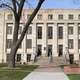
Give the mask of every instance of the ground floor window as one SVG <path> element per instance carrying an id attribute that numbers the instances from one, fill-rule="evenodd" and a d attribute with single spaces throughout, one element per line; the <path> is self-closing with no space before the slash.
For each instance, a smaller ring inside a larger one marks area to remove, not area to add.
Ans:
<path id="1" fill-rule="evenodd" d="M 20 62 L 21 60 L 21 54 L 17 54 L 17 62 Z"/>

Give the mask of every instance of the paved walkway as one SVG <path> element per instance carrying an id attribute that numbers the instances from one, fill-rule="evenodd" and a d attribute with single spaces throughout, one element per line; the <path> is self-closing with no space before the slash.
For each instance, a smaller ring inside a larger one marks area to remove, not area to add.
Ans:
<path id="1" fill-rule="evenodd" d="M 22 80 L 69 80 L 67 76 L 65 74 L 60 67 L 51 66 L 45 65 L 43 66 L 41 66 L 35 70 L 26 77 Z M 47 67 L 46 68 L 46 66 L 47 66 Z"/>

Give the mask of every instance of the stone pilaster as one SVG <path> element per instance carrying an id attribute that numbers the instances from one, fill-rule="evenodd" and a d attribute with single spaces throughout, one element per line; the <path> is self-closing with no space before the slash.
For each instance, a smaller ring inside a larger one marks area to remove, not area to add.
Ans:
<path id="1" fill-rule="evenodd" d="M 78 49 L 78 26 L 76 22 L 74 25 L 74 60 L 79 60 L 79 56 Z"/>
<path id="2" fill-rule="evenodd" d="M 42 47 L 42 54 L 43 56 L 47 54 L 47 25 L 48 24 L 44 23 L 42 29 L 42 38 L 43 42 Z"/>
<path id="3" fill-rule="evenodd" d="M 54 56 L 58 56 L 58 44 L 57 31 L 57 23 L 54 23 L 53 30 L 53 54 Z"/>
<path id="4" fill-rule="evenodd" d="M 68 27 L 66 22 L 63 27 L 63 55 L 67 54 L 65 53 L 68 52 L 67 49 L 68 51 Z"/>

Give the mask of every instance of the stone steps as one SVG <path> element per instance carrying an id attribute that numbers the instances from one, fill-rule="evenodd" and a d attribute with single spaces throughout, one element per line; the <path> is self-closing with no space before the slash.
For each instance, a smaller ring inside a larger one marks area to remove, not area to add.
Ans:
<path id="1" fill-rule="evenodd" d="M 64 57 L 53 57 L 53 62 L 51 62 L 55 65 L 65 65 L 66 63 L 66 61 Z M 39 57 L 37 58 L 37 62 L 35 64 L 39 65 L 43 65 L 47 64 L 45 65 L 49 64 L 49 58 L 44 56 Z"/>

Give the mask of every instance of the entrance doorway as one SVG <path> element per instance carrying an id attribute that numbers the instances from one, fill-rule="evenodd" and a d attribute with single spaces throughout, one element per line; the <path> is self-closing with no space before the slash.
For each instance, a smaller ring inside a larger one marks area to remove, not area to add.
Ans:
<path id="1" fill-rule="evenodd" d="M 62 56 L 63 54 L 63 45 L 59 45 L 58 50 L 59 48 L 59 52 L 58 56 Z"/>
<path id="2" fill-rule="evenodd" d="M 37 56 L 41 56 L 42 54 L 42 45 L 37 45 Z"/>
<path id="3" fill-rule="evenodd" d="M 52 52 L 52 45 L 48 45 L 48 54 L 47 56 L 51 56 L 50 55 L 49 53 Z"/>

